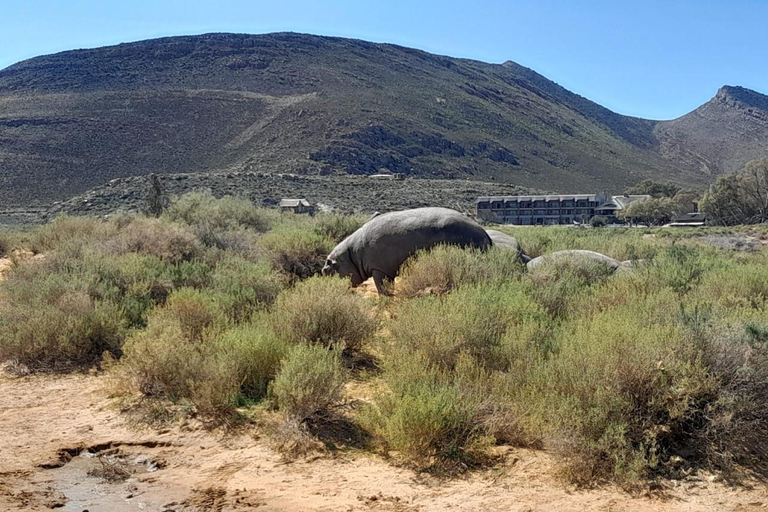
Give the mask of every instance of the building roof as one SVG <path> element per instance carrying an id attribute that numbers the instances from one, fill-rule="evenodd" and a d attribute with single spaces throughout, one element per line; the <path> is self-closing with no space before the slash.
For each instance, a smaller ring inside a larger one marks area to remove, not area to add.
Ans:
<path id="1" fill-rule="evenodd" d="M 699 212 L 688 213 L 680 214 L 673 216 L 671 220 L 674 223 L 702 223 L 705 221 L 705 217 L 703 213 Z"/>
<path id="2" fill-rule="evenodd" d="M 651 195 L 620 195 L 616 196 L 611 196 L 612 201 L 619 209 L 623 209 L 627 207 L 631 203 L 640 200 L 644 200 L 651 199 Z"/>
<path id="3" fill-rule="evenodd" d="M 302 205 L 300 206 L 310 207 L 310 203 L 305 199 L 281 199 L 278 207 L 288 207 L 293 208 Z"/>
<path id="4" fill-rule="evenodd" d="M 517 201 L 550 201 L 573 200 L 597 200 L 598 197 L 602 198 L 606 197 L 599 194 L 573 194 L 571 195 L 539 195 L 517 196 L 489 196 L 479 197 L 475 202 L 489 202 L 504 201 L 508 202 Z"/>

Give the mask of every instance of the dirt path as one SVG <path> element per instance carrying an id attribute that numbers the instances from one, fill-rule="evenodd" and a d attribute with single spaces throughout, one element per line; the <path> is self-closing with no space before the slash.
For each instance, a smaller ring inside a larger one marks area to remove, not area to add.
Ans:
<path id="1" fill-rule="evenodd" d="M 668 491 L 666 498 L 633 497 L 613 488 L 584 491 L 568 490 L 552 476 L 550 460 L 545 453 L 511 449 L 503 466 L 446 481 L 420 476 L 365 454 L 349 454 L 287 464 L 251 432 L 228 436 L 208 432 L 191 422 L 168 429 L 131 430 L 101 388 L 101 376 L 37 376 L 17 378 L 2 373 L 0 383 L 0 511 L 51 509 L 82 512 L 165 511 L 415 511 L 672 511 L 747 511 L 768 510 L 768 489 L 734 489 L 704 480 L 683 482 Z M 103 479 L 119 469 L 129 479 L 112 484 Z"/>

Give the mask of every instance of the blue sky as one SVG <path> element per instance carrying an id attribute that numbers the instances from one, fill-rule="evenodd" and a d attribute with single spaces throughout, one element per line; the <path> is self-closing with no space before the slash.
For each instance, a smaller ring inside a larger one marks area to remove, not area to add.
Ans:
<path id="1" fill-rule="evenodd" d="M 502 1 L 432 0 L 286 0 L 269 2 L 258 0 L 130 0 L 0 0 L 0 68 L 33 56 L 70 49 L 93 47 L 161 36 L 213 32 L 256 32 L 291 31 L 351 37 L 415 47 L 436 53 L 499 63 L 509 59 L 531 68 L 571 90 L 620 113 L 658 119 L 673 118 L 686 113 L 712 97 L 720 85 L 742 85 L 768 94 L 768 0 L 598 0 L 589 2 L 577 0 Z"/>

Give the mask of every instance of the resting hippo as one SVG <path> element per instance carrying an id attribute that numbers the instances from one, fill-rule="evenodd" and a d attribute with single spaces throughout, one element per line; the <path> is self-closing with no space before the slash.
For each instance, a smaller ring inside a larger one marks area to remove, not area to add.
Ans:
<path id="1" fill-rule="evenodd" d="M 431 248 L 439 244 L 458 245 L 462 247 L 473 247 L 486 248 L 491 245 L 491 240 L 483 228 L 459 212 L 447 208 L 427 207 L 377 215 L 336 246 L 328 256 L 323 271 L 323 275 L 336 274 L 343 276 L 351 276 L 353 286 L 357 286 L 372 276 L 379 294 L 386 294 L 383 284 L 384 279 L 393 280 L 397 274 L 400 267 L 408 258 L 419 250 Z"/>
<path id="2" fill-rule="evenodd" d="M 526 266 L 529 271 L 534 270 L 550 262 L 555 264 L 569 261 L 602 264 L 614 271 L 621 266 L 620 262 L 614 259 L 599 253 L 593 251 L 581 250 L 564 250 L 537 257 L 529 261 Z"/>
<path id="3" fill-rule="evenodd" d="M 631 273 L 636 269 L 646 264 L 646 260 L 642 259 L 638 259 L 634 260 L 629 260 L 620 262 L 620 265 L 615 271 L 616 274 L 623 273 Z"/>
<path id="4" fill-rule="evenodd" d="M 486 232 L 490 237 L 493 246 L 498 247 L 502 249 L 514 251 L 517 253 L 518 257 L 522 263 L 526 263 L 530 261 L 530 259 L 515 238 L 502 232 L 494 230 L 486 230 Z"/>

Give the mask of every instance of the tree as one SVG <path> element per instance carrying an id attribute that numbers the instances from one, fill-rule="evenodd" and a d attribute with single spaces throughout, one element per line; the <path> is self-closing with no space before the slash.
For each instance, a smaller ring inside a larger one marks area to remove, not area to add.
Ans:
<path id="1" fill-rule="evenodd" d="M 670 198 L 674 196 L 681 190 L 681 187 L 668 182 L 664 183 L 658 182 L 648 179 L 646 179 L 626 189 L 624 194 L 631 195 L 649 195 L 655 198 L 669 197 Z"/>
<path id="2" fill-rule="evenodd" d="M 694 211 L 694 205 L 700 202 L 701 194 L 686 188 L 676 193 L 672 199 L 675 204 L 675 213 L 679 214 L 690 213 Z"/>
<path id="3" fill-rule="evenodd" d="M 676 204 L 672 199 L 665 197 L 660 198 L 653 198 L 645 200 L 638 200 L 631 203 L 624 209 L 617 212 L 617 217 L 628 222 L 639 222 L 651 226 L 660 225 L 669 222 L 670 218 L 674 215 Z"/>
<path id="4" fill-rule="evenodd" d="M 144 210 L 147 215 L 155 217 L 159 217 L 168 206 L 168 200 L 159 178 L 153 174 L 148 176 L 148 187 L 145 196 L 145 201 Z"/>
<path id="5" fill-rule="evenodd" d="M 709 222 L 722 225 L 749 224 L 768 222 L 768 158 L 750 162 L 742 169 L 736 173 L 720 176 L 701 200 L 701 208 Z"/>

